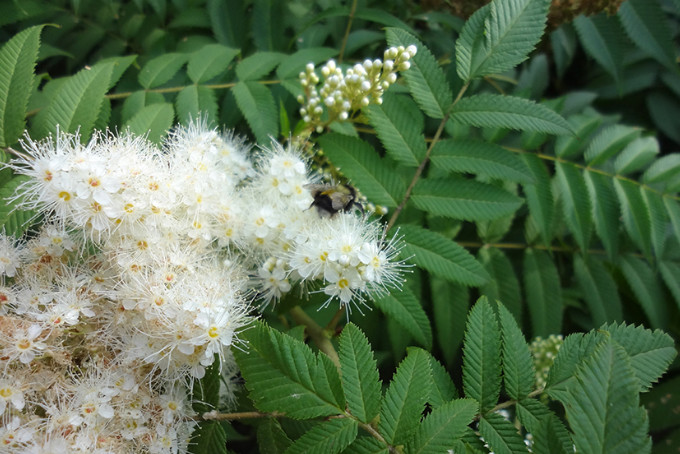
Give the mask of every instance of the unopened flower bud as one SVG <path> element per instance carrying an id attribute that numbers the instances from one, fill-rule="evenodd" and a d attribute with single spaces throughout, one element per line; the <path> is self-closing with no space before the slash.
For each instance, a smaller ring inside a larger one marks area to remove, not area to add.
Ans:
<path id="1" fill-rule="evenodd" d="M 371 88 L 371 84 L 369 81 L 365 80 L 364 80 L 361 85 L 361 89 L 364 91 L 369 91 Z"/>
<path id="2" fill-rule="evenodd" d="M 411 58 L 412 57 L 416 55 L 417 51 L 417 47 L 414 45 L 409 45 L 406 50 L 409 54 Z"/>

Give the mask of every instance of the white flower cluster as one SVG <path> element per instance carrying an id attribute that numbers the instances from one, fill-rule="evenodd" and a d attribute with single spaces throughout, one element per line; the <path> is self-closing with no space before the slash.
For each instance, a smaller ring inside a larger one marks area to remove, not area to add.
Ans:
<path id="1" fill-rule="evenodd" d="M 316 74 L 314 64 L 310 63 L 306 66 L 305 71 L 299 74 L 300 82 L 304 90 L 304 95 L 298 96 L 298 100 L 303 106 L 299 109 L 304 121 L 316 128 L 320 133 L 326 125 L 335 120 L 343 121 L 348 120 L 354 112 L 372 103 L 381 104 L 384 91 L 392 84 L 397 81 L 397 71 L 407 71 L 410 67 L 410 60 L 417 52 L 416 46 L 411 45 L 406 48 L 402 46 L 389 48 L 384 53 L 384 59 L 366 60 L 347 69 L 344 74 L 333 59 L 329 61 L 320 69 L 325 81 L 321 87 L 317 88 L 321 78 Z M 324 111 L 328 112 L 327 118 L 323 117 Z"/>
<path id="2" fill-rule="evenodd" d="M 297 282 L 307 290 L 313 285 L 349 311 L 351 305 L 401 284 L 401 267 L 394 241 L 385 242 L 382 226 L 352 212 L 321 217 L 312 206 L 313 198 L 306 186 L 315 181 L 298 149 L 275 144 L 259 153 L 254 165 L 249 158 L 250 147 L 241 140 L 197 123 L 174 131 L 162 150 L 133 135 L 97 134 L 85 145 L 78 136 L 63 134 L 37 143 L 28 139 L 24 147 L 31 157 L 9 164 L 15 172 L 29 177 L 19 188 L 15 197 L 20 208 L 35 210 L 46 218 L 43 228 L 22 244 L 0 234 L 0 367 L 4 371 L 0 383 L 0 445 L 12 452 L 185 452 L 192 427 L 187 392 L 217 357 L 227 385 L 238 372 L 230 350 L 249 321 L 253 297 L 266 305 L 290 291 Z M 223 386 L 222 398 L 233 402 L 234 387 Z"/>

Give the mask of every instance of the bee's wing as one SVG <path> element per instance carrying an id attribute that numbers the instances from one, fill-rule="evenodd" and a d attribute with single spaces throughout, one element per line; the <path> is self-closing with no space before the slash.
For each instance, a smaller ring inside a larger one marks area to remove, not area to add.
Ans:
<path id="1" fill-rule="evenodd" d="M 353 196 L 340 192 L 333 192 L 330 196 L 331 201 L 333 209 L 337 211 L 342 211 L 346 208 L 347 204 L 351 202 Z"/>

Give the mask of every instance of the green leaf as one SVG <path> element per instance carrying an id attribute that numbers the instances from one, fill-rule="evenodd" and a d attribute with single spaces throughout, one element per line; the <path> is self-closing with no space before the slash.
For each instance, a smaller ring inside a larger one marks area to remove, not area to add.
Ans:
<path id="1" fill-rule="evenodd" d="M 620 26 L 615 20 L 608 18 L 602 13 L 598 15 L 589 17 L 582 15 L 576 17 L 573 22 L 583 47 L 589 55 L 595 59 L 614 79 L 617 86 L 620 86 L 623 78 L 623 46 L 621 37 L 623 34 Z"/>
<path id="2" fill-rule="evenodd" d="M 431 290 L 433 309 L 433 319 L 437 341 L 444 361 L 448 367 L 452 367 L 462 341 L 465 328 L 465 320 L 468 312 L 469 300 L 467 287 L 453 284 L 431 275 Z"/>
<path id="3" fill-rule="evenodd" d="M 453 99 L 452 91 L 446 81 L 446 76 L 427 47 L 415 37 L 402 29 L 394 28 L 386 28 L 387 41 L 390 46 L 402 46 L 417 45 L 417 54 L 410 60 L 411 66 L 409 70 L 402 73 L 413 97 L 425 114 L 433 118 L 440 119 L 444 118 L 450 107 Z"/>
<path id="4" fill-rule="evenodd" d="M 350 413 L 363 423 L 369 423 L 377 416 L 380 409 L 381 393 L 381 384 L 376 362 L 367 339 L 363 333 L 354 324 L 350 323 L 344 327 L 339 340 L 339 355 L 342 384 Z"/>
<path id="5" fill-rule="evenodd" d="M 6 234 L 19 239 L 31 224 L 31 220 L 38 214 L 32 210 L 20 210 L 15 207 L 25 198 L 22 196 L 16 200 L 12 200 L 21 184 L 31 181 L 29 177 L 23 175 L 19 175 L 14 177 L 0 186 L 0 200 L 4 201 L 0 205 L 0 230 Z"/>
<path id="6" fill-rule="evenodd" d="M 125 123 L 124 128 L 129 128 L 132 133 L 136 135 L 147 135 L 148 140 L 154 143 L 160 143 L 162 138 L 172 126 L 174 118 L 174 110 L 171 104 L 167 103 L 155 103 L 145 107 L 134 115 L 129 121 Z"/>
<path id="7" fill-rule="evenodd" d="M 665 251 L 666 239 L 666 229 L 668 225 L 668 221 L 666 209 L 663 202 L 663 197 L 653 189 L 642 186 L 640 190 L 643 200 L 648 211 L 651 225 L 651 242 L 655 257 L 662 257 Z"/>
<path id="8" fill-rule="evenodd" d="M 188 59 L 187 72 L 190 79 L 196 84 L 204 83 L 212 79 L 225 71 L 233 59 L 239 52 L 239 50 L 227 47 L 220 44 L 208 44 L 197 51 L 192 53 Z"/>
<path id="9" fill-rule="evenodd" d="M 215 91 L 203 86 L 189 85 L 179 92 L 175 102 L 177 114 L 180 122 L 185 125 L 189 124 L 193 118 L 193 120 L 200 118 L 210 121 L 216 121 L 218 113 L 218 106 Z"/>
<path id="10" fill-rule="evenodd" d="M 408 97 L 392 95 L 388 92 L 384 96 L 382 105 L 373 104 L 364 109 L 370 123 L 375 129 L 378 136 L 389 155 L 398 162 L 407 166 L 416 167 L 420 164 L 426 153 L 426 146 L 423 131 L 424 126 L 421 112 L 413 104 L 412 100 Z"/>
<path id="11" fill-rule="evenodd" d="M 253 17 L 258 19 L 252 21 L 252 25 L 253 31 L 252 35 L 254 43 L 257 49 L 261 51 L 271 51 L 282 50 L 286 48 L 286 44 L 284 34 L 285 21 L 283 19 L 286 12 L 285 4 L 281 2 L 272 0 L 254 0 L 252 12 Z"/>
<path id="12" fill-rule="evenodd" d="M 471 310 L 468 316 L 464 345 L 463 368 L 463 386 L 465 395 L 476 400 L 480 403 L 480 411 L 483 413 L 497 405 L 501 386 L 501 342 L 500 333 L 494 312 L 486 297 L 481 296 Z"/>
<path id="13" fill-rule="evenodd" d="M 455 441 L 461 438 L 467 426 L 476 414 L 478 406 L 477 402 L 471 399 L 459 399 L 447 403 L 440 407 L 433 410 L 418 427 L 413 437 L 406 445 L 406 451 L 410 454 L 447 452 Z"/>
<path id="14" fill-rule="evenodd" d="M 414 189 L 411 199 L 416 207 L 432 214 L 457 219 L 472 221 L 492 220 L 512 214 L 522 205 L 522 199 L 496 186 L 471 180 L 448 178 L 444 179 L 420 179 Z"/>
<path id="15" fill-rule="evenodd" d="M 572 134 L 572 129 L 568 122 L 556 112 L 545 106 L 530 100 L 517 97 L 485 93 L 462 98 L 453 108 L 451 114 L 452 120 L 467 125 L 481 127 L 498 127 L 556 134 Z"/>
<path id="16" fill-rule="evenodd" d="M 623 224 L 630 237 L 647 256 L 651 256 L 651 221 L 648 209 L 640 191 L 641 187 L 637 184 L 628 180 L 614 179 L 614 185 L 621 208 Z"/>
<path id="17" fill-rule="evenodd" d="M 500 302 L 498 305 L 498 312 L 502 338 L 502 352 L 503 378 L 506 392 L 512 399 L 519 400 L 525 398 L 531 391 L 534 385 L 535 377 L 535 371 L 530 351 L 522 333 L 514 317 Z"/>
<path id="18" fill-rule="evenodd" d="M 392 380 L 386 392 L 380 414 L 378 429 L 388 443 L 394 445 L 403 444 L 416 429 L 421 418 L 432 384 L 432 376 L 427 354 L 419 349 L 411 348 L 405 359 L 400 363 Z"/>
<path id="19" fill-rule="evenodd" d="M 655 161 L 642 176 L 642 181 L 647 184 L 667 181 L 669 180 L 680 172 L 680 153 L 670 153 Z"/>
<path id="20" fill-rule="evenodd" d="M 605 248 L 611 260 L 618 255 L 619 242 L 620 214 L 618 201 L 613 188 L 611 178 L 601 173 L 592 171 L 585 171 L 583 174 L 588 191 L 592 208 L 592 215 L 594 222 L 595 229 Z"/>
<path id="21" fill-rule="evenodd" d="M 539 401 L 534 399 L 524 399 L 516 404 L 516 410 L 518 418 L 524 427 L 533 435 L 531 448 L 533 454 L 569 454 L 573 453 L 573 443 L 569 433 L 559 418 L 547 407 Z"/>
<path id="22" fill-rule="evenodd" d="M 428 404 L 435 408 L 435 409 L 458 397 L 458 393 L 451 377 L 444 366 L 433 356 L 429 353 L 427 354 L 432 372 L 433 378 L 433 385 L 431 390 L 431 394 L 428 399 Z"/>
<path id="23" fill-rule="evenodd" d="M 526 59 L 540 39 L 544 30 L 548 8 L 551 3 L 547 0 L 495 0 L 482 13 L 476 14 L 466 23 L 456 44 L 456 51 L 459 77 L 466 81 L 489 74 L 502 73 L 514 67 Z M 482 34 L 481 26 L 482 21 L 484 29 Z"/>
<path id="24" fill-rule="evenodd" d="M 189 55 L 181 53 L 166 53 L 147 62 L 142 68 L 139 74 L 138 79 L 139 83 L 146 89 L 156 88 L 170 81 L 177 72 L 182 68 L 189 58 Z"/>
<path id="25" fill-rule="evenodd" d="M 602 123 L 602 116 L 598 114 L 589 113 L 583 114 L 572 115 L 567 119 L 575 133 L 570 136 L 558 136 L 555 143 L 555 155 L 562 158 L 570 158 L 580 154 L 583 148 L 591 135 Z"/>
<path id="26" fill-rule="evenodd" d="M 278 113 L 276 104 L 273 96 L 269 88 L 256 82 L 244 81 L 237 83 L 232 89 L 233 94 L 239 107 L 246 119 L 258 142 L 262 144 L 269 143 L 270 137 L 276 137 L 278 134 Z"/>
<path id="27" fill-rule="evenodd" d="M 660 151 L 659 141 L 653 136 L 646 137 L 639 137 L 629 143 L 617 157 L 614 163 L 615 171 L 617 175 L 627 175 L 640 170 L 644 168 L 654 160 Z"/>
<path id="28" fill-rule="evenodd" d="M 390 207 L 396 207 L 405 191 L 405 186 L 400 178 L 386 160 L 380 158 L 374 149 L 367 143 L 357 138 L 347 136 L 336 133 L 329 133 L 319 137 L 319 144 L 332 162 L 371 202 Z"/>
<path id="29" fill-rule="evenodd" d="M 429 319 L 420 302 L 408 287 L 404 287 L 400 291 L 396 291 L 384 296 L 374 299 L 374 304 L 385 314 L 392 318 L 400 325 L 421 345 L 428 350 L 432 348 L 432 332 Z"/>
<path id="30" fill-rule="evenodd" d="M 523 187 L 529 211 L 537 225 L 543 241 L 546 245 L 550 245 L 553 235 L 553 225 L 555 212 L 553 196 L 550 181 L 550 177 L 543 161 L 535 155 L 529 154 L 524 154 L 523 158 L 530 170 L 536 183 L 534 184 L 524 184 Z"/>
<path id="31" fill-rule="evenodd" d="M 50 134 L 56 135 L 58 124 L 60 131 L 74 133 L 79 130 L 83 143 L 88 140 L 104 103 L 106 94 L 113 71 L 114 63 L 108 63 L 102 65 L 98 64 L 88 69 L 83 69 L 73 76 L 67 78 L 58 90 L 46 108 L 37 115 L 35 122 L 35 126 L 41 136 L 46 136 Z"/>
<path id="32" fill-rule="evenodd" d="M 621 4 L 618 10 L 618 16 L 628 35 L 635 44 L 673 72 L 678 70 L 673 40 L 668 24 L 667 16 L 657 1 L 635 0 L 630 0 Z"/>
<path id="33" fill-rule="evenodd" d="M 562 399 L 570 425 L 574 433 L 573 439 L 577 451 L 585 453 L 606 453 L 611 452 L 637 454 L 651 451 L 651 440 L 647 434 L 648 426 L 646 411 L 639 405 L 638 382 L 630 365 L 630 361 L 622 347 L 611 341 L 605 341 L 598 346 L 593 353 L 578 369 L 575 380 L 571 382 L 568 393 Z"/>
<path id="34" fill-rule="evenodd" d="M 319 47 L 317 48 L 308 48 L 302 49 L 289 56 L 286 56 L 276 70 L 277 77 L 282 81 L 282 85 L 291 93 L 295 96 L 297 96 L 303 93 L 298 77 L 300 72 L 305 70 L 305 66 L 310 63 L 316 64 L 327 60 L 337 55 L 339 50 L 329 48 Z"/>
<path id="35" fill-rule="evenodd" d="M 624 348 L 629 357 L 633 371 L 639 382 L 639 392 L 647 392 L 653 384 L 657 382 L 661 375 L 666 371 L 677 354 L 673 340 L 669 335 L 658 330 L 652 331 L 641 326 L 636 326 L 612 323 L 601 327 L 600 330 L 606 330 L 611 334 L 611 338 Z"/>
<path id="36" fill-rule="evenodd" d="M 565 338 L 562 344 L 551 368 L 550 369 L 545 390 L 549 396 L 561 400 L 567 393 L 572 382 L 576 380 L 575 375 L 577 367 L 594 352 L 598 345 L 603 342 L 606 338 L 604 333 L 597 331 L 591 331 L 585 334 L 581 333 L 571 334 Z"/>
<path id="37" fill-rule="evenodd" d="M 526 164 L 513 153 L 497 145 L 488 142 L 468 140 L 441 140 L 432 149 L 431 159 L 433 166 L 451 172 L 463 172 L 477 174 L 492 178 L 528 184 L 535 182 Z"/>
<path id="38" fill-rule="evenodd" d="M 347 454 L 389 454 L 389 450 L 387 446 L 371 436 L 359 436 L 344 452 Z"/>
<path id="39" fill-rule="evenodd" d="M 479 426 L 479 432 L 495 454 L 502 454 L 529 453 L 522 437 L 518 432 L 515 426 L 501 415 L 497 413 L 490 413 L 485 415 L 480 419 Z"/>
<path id="40" fill-rule="evenodd" d="M 259 452 L 269 454 L 281 454 L 293 443 L 281 427 L 280 423 L 274 418 L 268 418 L 257 426 L 257 439 L 259 450 Z"/>
<path id="41" fill-rule="evenodd" d="M 355 440 L 358 430 L 358 426 L 355 420 L 347 418 L 341 418 L 325 421 L 315 426 L 295 441 L 285 452 L 287 454 L 306 454 L 327 453 L 332 454 L 341 452 Z"/>
<path id="42" fill-rule="evenodd" d="M 524 262 L 523 267 L 526 298 L 530 314 L 533 336 L 546 336 L 561 332 L 562 318 L 562 300 L 560 278 L 552 258 L 544 251 L 531 249 L 527 249 L 524 255 Z"/>
<path id="43" fill-rule="evenodd" d="M 286 55 L 278 52 L 256 52 L 256 53 L 247 57 L 240 61 L 236 67 L 236 74 L 240 81 L 251 80 L 257 80 L 266 76 L 286 57 Z"/>
<path id="44" fill-rule="evenodd" d="M 660 261 L 659 266 L 663 280 L 673 296 L 679 309 L 680 307 L 680 282 L 677 277 L 680 276 L 680 264 L 668 261 Z"/>
<path id="45" fill-rule="evenodd" d="M 657 328 L 663 328 L 667 326 L 668 322 L 668 318 L 666 302 L 662 292 L 662 289 L 656 274 L 646 262 L 631 256 L 621 256 L 620 261 L 621 269 L 627 281 L 650 322 L 652 327 Z"/>
<path id="46" fill-rule="evenodd" d="M 560 189 L 562 205 L 564 212 L 565 221 L 576 240 L 582 252 L 588 249 L 592 227 L 591 214 L 591 207 L 585 182 L 581 173 L 573 164 L 557 161 L 555 165 L 557 182 Z"/>
<path id="47" fill-rule="evenodd" d="M 640 129 L 624 125 L 615 124 L 608 127 L 599 132 L 591 141 L 585 153 L 585 159 L 590 166 L 595 166 L 601 164 L 624 148 L 640 136 Z"/>
<path id="48" fill-rule="evenodd" d="M 192 452 L 199 454 L 205 453 L 218 454 L 227 453 L 226 446 L 227 438 L 226 433 L 220 422 L 214 421 L 201 421 L 194 431 L 190 442 L 192 447 Z"/>
<path id="49" fill-rule="evenodd" d="M 221 380 L 219 360 L 217 358 L 213 364 L 206 368 L 206 372 L 204 376 L 200 381 L 200 385 L 193 388 L 191 395 L 192 405 L 195 412 L 202 413 L 218 409 L 220 397 L 220 390 Z"/>
<path id="50" fill-rule="evenodd" d="M 616 283 L 610 274 L 599 260 L 586 256 L 585 261 L 580 254 L 575 254 L 574 259 L 574 269 L 577 281 L 583 293 L 583 297 L 587 303 L 592 320 L 593 326 L 599 326 L 605 322 L 622 320 L 622 305 L 618 293 Z"/>
<path id="51" fill-rule="evenodd" d="M 248 342 L 248 351 L 236 350 L 234 353 L 252 400 L 258 410 L 266 412 L 285 412 L 288 417 L 296 419 L 308 419 L 342 413 L 345 407 L 340 378 L 337 369 L 327 356 L 321 353 L 316 356 L 308 346 L 259 322 L 255 322 L 253 327 L 243 332 L 244 341 Z"/>
<path id="52" fill-rule="evenodd" d="M 663 199 L 668 215 L 670 219 L 673 230 L 676 240 L 680 241 L 680 203 L 676 200 L 669 197 L 664 197 Z"/>
<path id="53" fill-rule="evenodd" d="M 405 244 L 402 250 L 402 257 L 413 256 L 411 260 L 416 264 L 434 275 L 455 282 L 470 286 L 478 286 L 484 284 L 489 278 L 487 273 L 468 251 L 449 239 L 437 233 L 414 226 L 408 225 L 401 225 L 399 232 L 404 235 Z"/>
<path id="54" fill-rule="evenodd" d="M 249 22 L 248 17 L 245 12 L 246 4 L 241 0 L 208 0 L 206 5 L 215 38 L 222 44 L 236 48 L 242 48 L 246 42 L 246 39 L 249 35 L 246 30 L 246 26 Z"/>
<path id="55" fill-rule="evenodd" d="M 507 256 L 501 249 L 495 248 L 480 248 L 478 255 L 478 259 L 483 265 L 491 277 L 489 281 L 481 287 L 481 292 L 491 301 L 501 301 L 504 305 L 513 315 L 518 320 L 522 320 L 522 299 L 520 291 L 520 285 L 515 273 L 512 263 Z"/>
<path id="56" fill-rule="evenodd" d="M 27 28 L 16 35 L 4 44 L 0 50 L 0 146 L 4 147 L 14 144 L 24 131 L 25 125 L 26 110 L 31 92 L 33 90 L 34 70 L 40 44 L 40 35 L 44 25 Z"/>

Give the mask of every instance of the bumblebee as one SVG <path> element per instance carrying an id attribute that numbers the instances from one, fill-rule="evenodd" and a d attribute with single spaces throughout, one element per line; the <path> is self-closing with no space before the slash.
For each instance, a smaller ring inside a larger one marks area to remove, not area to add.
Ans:
<path id="1" fill-rule="evenodd" d="M 356 189 L 351 186 L 343 184 L 308 184 L 304 186 L 310 191 L 313 198 L 310 208 L 314 206 L 321 217 L 331 217 L 340 212 L 350 212 L 353 210 L 358 210 L 363 213 L 363 206 L 357 200 L 358 198 Z"/>

